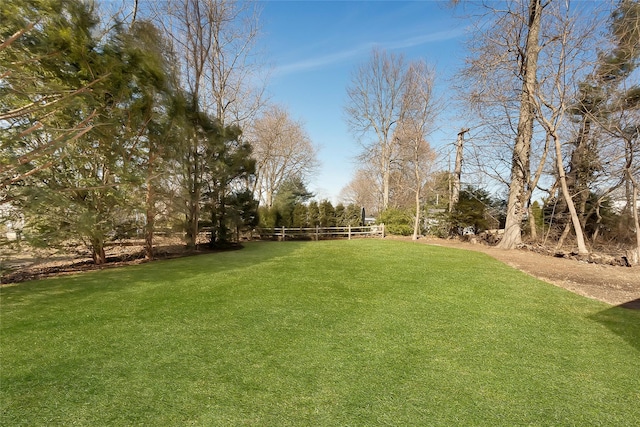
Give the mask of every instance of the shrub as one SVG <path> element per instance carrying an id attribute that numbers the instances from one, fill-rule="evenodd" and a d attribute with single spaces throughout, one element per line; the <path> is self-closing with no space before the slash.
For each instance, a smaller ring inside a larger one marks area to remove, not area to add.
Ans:
<path id="1" fill-rule="evenodd" d="M 385 231 L 389 234 L 407 236 L 413 234 L 413 218 L 407 211 L 395 208 L 388 208 L 381 214 L 378 222 L 385 223 Z"/>

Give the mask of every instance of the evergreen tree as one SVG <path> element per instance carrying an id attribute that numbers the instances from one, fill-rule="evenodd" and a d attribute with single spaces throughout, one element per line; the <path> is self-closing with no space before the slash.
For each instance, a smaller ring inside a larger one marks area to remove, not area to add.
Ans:
<path id="1" fill-rule="evenodd" d="M 129 70 L 128 84 L 132 89 L 132 102 L 128 109 L 129 125 L 136 133 L 133 139 L 136 147 L 136 157 L 141 167 L 137 173 L 143 174 L 144 182 L 140 199 L 144 199 L 144 218 L 145 254 L 148 260 L 153 258 L 153 242 L 156 218 L 156 205 L 163 194 L 166 198 L 166 192 L 162 188 L 162 177 L 168 174 L 167 163 L 176 153 L 177 138 L 174 129 L 183 112 L 178 98 L 177 77 L 173 64 L 171 52 L 160 32 L 152 23 L 138 20 L 134 22 L 128 30 L 121 35 Z"/>
<path id="2" fill-rule="evenodd" d="M 336 227 L 337 226 L 346 226 L 348 225 L 346 220 L 345 213 L 346 210 L 344 205 L 340 202 L 339 204 L 335 206 L 334 214 Z"/>
<path id="3" fill-rule="evenodd" d="M 92 88 L 106 77 L 91 66 L 96 54 L 92 31 L 96 25 L 96 19 L 84 2 L 56 0 L 17 0 L 0 3 L 0 60 L 0 146 L 0 204 L 25 198 L 19 194 L 25 185 L 29 185 L 33 175 L 48 168 L 69 152 L 68 146 L 73 146 L 78 139 L 92 128 L 95 111 L 91 109 Z"/>
<path id="4" fill-rule="evenodd" d="M 229 203 L 228 199 L 233 193 L 231 187 L 233 183 L 247 183 L 255 172 L 255 161 L 251 157 L 251 147 L 248 142 L 242 141 L 240 129 L 235 126 L 224 127 L 221 134 L 209 139 L 206 151 L 205 166 L 208 190 L 205 194 L 211 214 L 212 230 L 210 242 L 210 247 L 221 247 L 230 243 L 227 210 Z M 244 192 L 248 190 L 244 188 L 239 192 Z"/>
<path id="5" fill-rule="evenodd" d="M 309 226 L 308 221 L 308 210 L 306 205 L 302 203 L 297 203 L 294 207 L 292 214 L 292 227 L 299 227 L 303 228 Z"/>
<path id="6" fill-rule="evenodd" d="M 345 208 L 344 221 L 344 225 L 358 226 L 362 226 L 362 212 L 362 208 L 357 206 L 354 204 L 350 204 Z"/>
<path id="7" fill-rule="evenodd" d="M 499 220 L 493 211 L 494 203 L 487 191 L 477 188 L 468 187 L 460 192 L 459 200 L 454 206 L 453 210 L 450 215 L 450 223 L 454 234 L 462 234 L 465 229 L 471 229 L 475 234 L 490 228 L 497 228 L 499 224 Z M 504 208 L 507 205 L 503 202 Z"/>
<path id="8" fill-rule="evenodd" d="M 240 240 L 241 233 L 255 228 L 259 224 L 258 213 L 258 201 L 254 199 L 253 193 L 249 190 L 235 192 L 226 199 L 227 209 L 226 208 L 228 228 L 234 232 L 236 242 Z"/>
<path id="9" fill-rule="evenodd" d="M 320 226 L 320 209 L 317 201 L 313 200 L 309 202 L 308 209 L 308 213 L 309 223 L 310 227 L 315 227 Z"/>
<path id="10" fill-rule="evenodd" d="M 335 209 L 330 201 L 325 199 L 320 202 L 319 207 L 319 221 L 321 227 L 336 227 L 336 220 Z"/>
<path id="11" fill-rule="evenodd" d="M 301 205 L 308 201 L 314 194 L 308 191 L 305 184 L 298 176 L 284 181 L 282 185 L 279 188 L 275 196 L 273 205 L 279 213 L 281 220 L 282 221 L 276 225 L 285 227 L 300 226 L 298 225 L 294 225 L 294 211 L 297 205 Z"/>
<path id="12" fill-rule="evenodd" d="M 48 150 L 49 154 L 32 157 L 34 164 L 29 166 L 28 181 L 22 181 L 19 198 L 12 201 L 26 216 L 26 227 L 34 242 L 56 242 L 73 236 L 81 238 L 90 248 L 95 262 L 99 264 L 106 262 L 104 247 L 107 238 L 131 218 L 133 187 L 139 184 L 134 141 L 135 129 L 126 113 L 132 105 L 134 91 L 129 82 L 130 71 L 124 49 L 115 32 L 108 35 L 105 42 L 98 43 L 93 37 L 97 22 L 90 8 L 83 2 L 68 1 L 55 4 L 59 16 L 46 18 L 37 27 L 36 34 L 43 33 L 36 50 L 42 62 L 31 71 L 40 86 L 33 89 L 32 96 L 46 98 L 49 90 L 60 91 L 63 84 L 83 94 L 66 100 L 63 95 L 55 95 L 50 103 L 62 102 L 63 107 L 54 107 L 45 114 L 46 123 L 40 121 L 36 114 L 29 130 L 22 131 L 14 141 L 22 146 L 30 145 L 41 154 Z M 79 123 L 88 123 L 92 123 L 63 144 L 57 144 L 49 138 L 56 129 L 77 129 Z M 34 5 L 21 2 L 22 10 L 28 12 Z M 19 129 L 25 122 L 19 120 L 13 130 Z M 3 151 L 3 155 L 12 150 Z"/>
<path id="13" fill-rule="evenodd" d="M 408 210 L 397 208 L 389 208 L 381 213 L 378 222 L 385 224 L 385 229 L 387 233 L 394 235 L 410 236 L 413 231 L 413 219 Z"/>

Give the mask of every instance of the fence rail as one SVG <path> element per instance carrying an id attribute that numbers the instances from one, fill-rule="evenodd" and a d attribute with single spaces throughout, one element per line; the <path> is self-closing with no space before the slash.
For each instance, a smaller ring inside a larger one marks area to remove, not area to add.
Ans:
<path id="1" fill-rule="evenodd" d="M 305 228 L 287 228 L 283 227 L 273 228 L 261 228 L 254 230 L 262 238 L 276 238 L 281 241 L 289 239 L 293 240 L 306 238 L 307 239 L 319 240 L 321 238 L 345 238 L 350 239 L 356 237 L 378 237 L 383 238 L 385 235 L 385 228 L 383 223 L 379 225 L 362 226 L 325 227 Z"/>

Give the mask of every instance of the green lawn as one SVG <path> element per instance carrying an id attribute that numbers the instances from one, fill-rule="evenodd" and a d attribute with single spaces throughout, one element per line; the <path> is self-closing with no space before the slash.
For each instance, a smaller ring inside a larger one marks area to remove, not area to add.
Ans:
<path id="1" fill-rule="evenodd" d="M 0 394 L 0 424 L 9 426 L 66 425 L 340 426 L 577 425 L 640 426 L 640 312 L 607 306 L 540 282 L 479 253 L 402 242 L 369 239 L 346 241 L 250 243 L 244 250 L 172 260 L 34 282 L 1 289 Z"/>

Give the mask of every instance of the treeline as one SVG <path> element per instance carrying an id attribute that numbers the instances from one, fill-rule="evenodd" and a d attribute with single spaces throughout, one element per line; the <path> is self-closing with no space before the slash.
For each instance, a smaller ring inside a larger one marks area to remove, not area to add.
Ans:
<path id="1" fill-rule="evenodd" d="M 640 152 L 639 139 L 640 87 L 638 83 L 638 66 L 640 62 L 640 3 L 636 0 L 618 0 L 610 2 L 546 2 L 538 0 L 508 1 L 500 9 L 484 3 L 473 11 L 484 16 L 469 43 L 469 55 L 458 75 L 460 94 L 469 117 L 468 127 L 472 129 L 466 166 L 509 188 L 505 232 L 499 246 L 507 250 L 520 246 L 526 233 L 532 239 L 562 246 L 566 243 L 583 255 L 588 254 L 608 230 L 618 229 L 620 239 L 615 244 L 633 244 L 640 255 L 640 223 L 638 219 L 640 166 L 637 160 Z M 538 228 L 534 200 L 544 201 L 545 228 Z"/>
<path id="2" fill-rule="evenodd" d="M 259 226 L 265 228 L 287 227 L 304 228 L 311 227 L 360 226 L 362 222 L 362 207 L 351 204 L 346 206 L 340 202 L 334 207 L 330 200 L 314 200 L 314 194 L 307 190 L 306 186 L 300 178 L 292 178 L 284 181 L 279 187 L 273 198 L 272 204 L 259 207 Z"/>
<path id="3" fill-rule="evenodd" d="M 340 202 L 334 207 L 330 200 L 317 201 L 313 200 L 305 204 L 297 204 L 290 208 L 284 208 L 276 206 L 269 208 L 263 207 L 259 209 L 260 219 L 260 226 L 265 228 L 288 227 L 299 228 L 322 227 L 362 226 L 362 221 L 361 208 L 352 204 L 346 206 Z"/>
<path id="4" fill-rule="evenodd" d="M 346 123 L 362 140 L 357 172 L 344 192 L 349 199 L 383 213 L 392 208 L 395 217 L 412 216 L 415 237 L 419 231 L 422 214 L 428 214 L 431 194 L 450 194 L 451 206 L 446 207 L 447 234 L 468 215 L 453 212 L 461 182 L 476 183 L 506 198 L 505 234 L 499 245 L 505 249 L 515 249 L 526 240 L 559 246 L 568 245 L 584 255 L 602 243 L 635 247 L 636 261 L 640 259 L 640 91 L 638 76 L 640 61 L 640 2 L 636 0 L 617 0 L 609 2 L 570 2 L 531 0 L 502 1 L 499 8 L 492 2 L 453 2 L 464 6 L 472 33 L 467 41 L 466 59 L 454 79 L 459 101 L 454 118 L 462 124 L 455 147 L 454 177 L 449 176 L 449 189 L 431 186 L 436 167 L 436 157 L 426 142 L 442 108 L 431 90 L 435 75 L 423 64 L 408 61 L 400 54 L 375 49 L 369 59 L 355 68 L 347 90 Z"/>
<path id="5" fill-rule="evenodd" d="M 256 168 L 250 143 L 243 137 L 242 121 L 232 118 L 230 103 L 217 102 L 232 97 L 219 89 L 217 99 L 210 90 L 221 82 L 209 72 L 225 70 L 224 53 L 213 50 L 214 33 L 190 32 L 188 26 L 197 24 L 188 14 L 204 12 L 192 10 L 174 21 L 183 23 L 169 33 L 156 22 L 122 14 L 107 16 L 93 7 L 93 2 L 74 0 L 18 0 L 0 3 L 0 184 L 0 203 L 3 220 L 21 228 L 31 244 L 52 245 L 72 238 L 88 245 L 97 264 L 106 262 L 105 243 L 116 237 L 144 233 L 147 257 L 153 257 L 154 233 L 159 228 L 185 231 L 187 247 L 194 249 L 201 222 L 211 224 L 211 246 L 227 245 L 240 229 L 257 225 L 257 204 L 252 191 Z M 200 24 L 212 31 L 222 31 L 244 12 L 226 4 Z M 208 50 L 206 59 L 198 63 L 199 53 Z"/>

